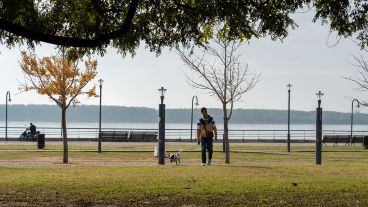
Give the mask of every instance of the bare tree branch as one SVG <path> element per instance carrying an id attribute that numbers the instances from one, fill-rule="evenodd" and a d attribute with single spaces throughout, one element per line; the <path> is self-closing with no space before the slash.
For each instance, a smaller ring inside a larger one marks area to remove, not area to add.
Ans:
<path id="1" fill-rule="evenodd" d="M 359 87 L 355 89 L 361 91 L 368 91 L 368 60 L 366 60 L 363 54 L 358 54 L 360 55 L 352 55 L 355 61 L 352 65 L 357 68 L 359 76 L 355 76 L 354 78 L 350 77 L 342 77 L 345 79 L 351 81 L 357 85 Z"/>
<path id="2" fill-rule="evenodd" d="M 206 73 L 206 67 L 207 65 L 203 62 L 204 54 L 201 59 L 195 58 L 197 59 L 192 59 L 188 56 L 182 51 L 178 50 L 178 53 L 181 59 L 189 68 L 195 72 L 199 73 L 201 78 L 205 81 L 205 84 L 201 84 L 189 78 L 190 82 L 195 86 L 196 86 L 201 89 L 210 90 L 208 91 L 212 92 L 217 95 L 220 100 L 223 100 L 220 98 L 222 98 L 220 93 L 214 85 L 211 80 Z M 210 73 L 212 72 L 207 72 L 208 73 L 212 74 Z M 187 77 L 189 77 L 188 74 Z"/>

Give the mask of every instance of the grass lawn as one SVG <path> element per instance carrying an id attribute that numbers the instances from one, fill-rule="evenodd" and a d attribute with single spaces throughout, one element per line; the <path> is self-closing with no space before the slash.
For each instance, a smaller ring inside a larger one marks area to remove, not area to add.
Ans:
<path id="1" fill-rule="evenodd" d="M 278 206 L 368 206 L 367 194 L 368 186 L 367 174 L 368 164 L 359 164 L 361 165 L 307 166 L 274 165 L 216 166 L 205 167 L 195 166 L 170 166 L 106 167 L 64 168 L 53 168 L 49 169 L 39 168 L 0 168 L 0 205 L 21 206 L 57 206 L 61 205 L 82 206 L 103 206 L 108 205 L 119 206 L 123 205 L 144 206 Z"/>
<path id="2" fill-rule="evenodd" d="M 152 152 L 104 152 L 100 154 L 95 152 L 70 152 L 70 165 L 61 165 L 61 159 L 62 153 L 49 151 L 32 152 L 26 151 L 6 151 L 4 146 L 0 145 L 0 166 L 8 166 L 0 168 L 0 206 L 153 206 L 368 206 L 368 151 L 355 152 L 324 152 L 321 166 L 314 165 L 315 156 L 313 152 L 298 152 L 286 153 L 278 149 L 285 146 L 236 146 L 244 150 L 277 149 L 265 153 L 259 152 L 231 152 L 231 164 L 226 166 L 223 162 L 223 153 L 217 151 L 214 155 L 214 166 L 199 167 L 199 152 L 183 152 L 182 166 L 170 165 L 167 160 L 165 166 L 158 166 Z M 49 163 L 40 167 L 21 166 L 9 167 L 10 163 L 31 162 Z M 178 147 L 198 149 L 198 146 L 188 145 L 183 146 L 174 144 L 168 146 L 174 149 Z M 138 145 L 129 147 L 152 149 L 152 146 Z M 73 146 L 77 149 L 84 149 L 92 146 Z M 114 162 L 105 167 L 97 163 Z M 84 163 L 93 163 L 89 166 L 81 165 Z M 220 149 L 221 145 L 217 144 L 216 148 Z M 13 144 L 13 148 L 20 147 Z"/>

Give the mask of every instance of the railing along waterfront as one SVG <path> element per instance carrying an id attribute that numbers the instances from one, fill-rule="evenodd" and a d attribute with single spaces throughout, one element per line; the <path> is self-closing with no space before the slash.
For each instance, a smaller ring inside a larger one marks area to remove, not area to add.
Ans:
<path id="1" fill-rule="evenodd" d="M 234 130 L 229 130 L 229 138 L 232 140 L 241 140 L 245 142 L 248 140 L 260 140 L 258 141 L 267 140 L 285 140 L 287 137 L 287 130 L 277 130 L 249 129 L 243 130 L 238 129 Z M 77 140 L 98 139 L 98 128 L 91 128 L 67 128 L 68 137 Z M 180 128 L 182 129 L 168 128 L 166 131 L 166 139 L 171 140 L 181 140 L 185 141 L 190 140 L 190 129 Z M 315 130 L 290 130 L 292 140 L 304 141 L 311 140 L 315 140 Z M 46 139 L 60 139 L 62 136 L 62 131 L 60 127 L 38 127 L 37 130 L 46 135 Z M 128 133 L 140 131 L 153 132 L 158 132 L 158 129 L 154 128 L 102 128 L 102 131 L 114 131 L 118 132 L 127 131 Z M 24 127 L 8 127 L 8 137 L 12 139 L 17 139 L 25 129 Z M 350 130 L 323 130 L 323 135 L 350 135 Z M 368 135 L 368 131 L 354 131 L 352 135 Z M 0 138 L 5 138 L 5 127 L 0 127 Z M 221 139 L 223 134 L 223 130 L 219 130 L 219 139 Z M 196 130 L 193 130 L 193 137 L 195 137 Z"/>

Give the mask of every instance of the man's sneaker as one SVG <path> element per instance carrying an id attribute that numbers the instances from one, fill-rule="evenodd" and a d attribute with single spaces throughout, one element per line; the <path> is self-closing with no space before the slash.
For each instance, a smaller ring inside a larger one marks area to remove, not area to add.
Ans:
<path id="1" fill-rule="evenodd" d="M 211 164 L 211 160 L 208 160 L 208 161 L 207 165 L 210 166 Z"/>
<path id="2" fill-rule="evenodd" d="M 201 163 L 201 166 L 205 166 L 207 164 L 205 163 Z"/>

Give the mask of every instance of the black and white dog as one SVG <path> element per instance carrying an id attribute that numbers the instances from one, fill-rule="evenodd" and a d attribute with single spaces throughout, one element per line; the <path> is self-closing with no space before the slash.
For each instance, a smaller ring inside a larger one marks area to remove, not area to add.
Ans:
<path id="1" fill-rule="evenodd" d="M 175 161 L 176 166 L 177 165 L 180 165 L 181 157 L 181 155 L 180 155 L 183 150 L 184 149 L 180 149 L 177 153 L 173 154 L 168 154 L 168 157 L 172 165 Z"/>

